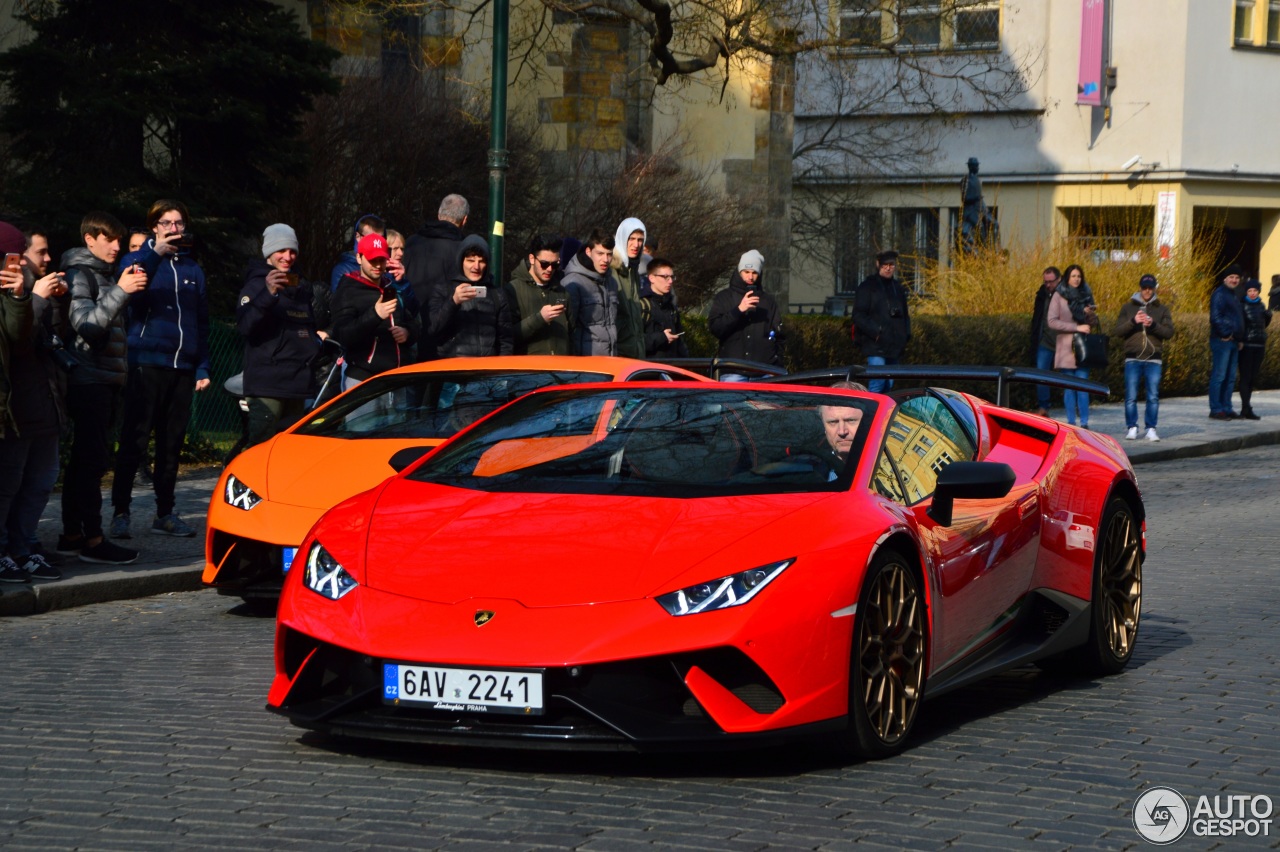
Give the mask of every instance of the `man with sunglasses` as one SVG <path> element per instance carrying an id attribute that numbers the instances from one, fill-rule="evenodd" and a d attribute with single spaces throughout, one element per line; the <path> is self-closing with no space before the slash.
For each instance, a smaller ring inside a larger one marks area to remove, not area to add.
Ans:
<path id="1" fill-rule="evenodd" d="M 536 234 L 530 241 L 525 270 L 517 269 L 507 286 L 507 302 L 516 314 L 515 339 L 515 354 L 552 355 L 578 354 L 571 347 L 574 310 L 570 309 L 570 295 L 561 282 L 559 253 L 563 244 L 560 237 Z"/>

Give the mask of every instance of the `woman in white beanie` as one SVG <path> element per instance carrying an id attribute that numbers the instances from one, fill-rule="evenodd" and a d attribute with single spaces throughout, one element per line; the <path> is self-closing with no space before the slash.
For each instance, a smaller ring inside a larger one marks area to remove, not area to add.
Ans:
<path id="1" fill-rule="evenodd" d="M 263 234 L 263 261 L 252 262 L 237 307 L 237 325 L 245 340 L 244 389 L 249 415 L 248 447 L 262 442 L 293 423 L 304 413 L 306 401 L 316 392 L 313 364 L 320 345 L 312 304 L 312 286 L 291 270 L 297 261 L 299 243 L 294 230 L 286 224 L 278 223 L 267 227 Z"/>

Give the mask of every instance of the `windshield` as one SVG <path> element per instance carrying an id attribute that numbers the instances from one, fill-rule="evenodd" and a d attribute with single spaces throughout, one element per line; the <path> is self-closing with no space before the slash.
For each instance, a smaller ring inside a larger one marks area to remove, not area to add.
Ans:
<path id="1" fill-rule="evenodd" d="M 350 392 L 314 414 L 295 429 L 293 434 L 355 439 L 382 438 L 447 438 L 506 403 L 538 388 L 561 384 L 576 384 L 609 381 L 611 376 L 597 372 L 573 371 L 467 371 L 429 371 L 387 374 L 368 379 Z"/>
<path id="2" fill-rule="evenodd" d="M 539 493 L 587 493 L 685 497 L 848 489 L 859 456 L 877 404 L 871 399 L 852 396 L 773 391 L 642 388 L 624 386 L 617 389 L 552 391 L 521 400 L 457 439 L 412 472 L 411 479 L 479 490 Z"/>

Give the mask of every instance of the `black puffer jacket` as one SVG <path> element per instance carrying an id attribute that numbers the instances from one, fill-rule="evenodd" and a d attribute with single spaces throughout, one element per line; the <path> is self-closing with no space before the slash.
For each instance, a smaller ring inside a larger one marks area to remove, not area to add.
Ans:
<path id="1" fill-rule="evenodd" d="M 262 261 L 255 261 L 250 266 L 237 308 L 237 326 L 245 342 L 244 369 L 244 392 L 246 396 L 282 399 L 306 399 L 314 396 L 315 386 L 312 365 L 320 347 L 312 307 L 312 285 L 302 279 L 297 286 L 283 288 L 273 296 L 265 281 L 273 267 Z"/>
<path id="2" fill-rule="evenodd" d="M 68 332 L 63 340 L 80 365 L 69 375 L 69 385 L 102 384 L 124 386 L 128 374 L 126 311 L 130 296 L 116 284 L 113 265 L 97 258 L 85 247 L 68 250 L 62 257 L 61 265 L 69 285 Z"/>
<path id="3" fill-rule="evenodd" d="M 718 357 L 736 358 L 779 366 L 783 364 L 781 316 L 776 300 L 757 285 L 754 289 L 760 300 L 756 307 L 744 314 L 738 309 L 749 288 L 736 272 L 727 288 L 717 293 L 713 298 L 708 317 L 708 328 L 719 341 Z"/>
<path id="4" fill-rule="evenodd" d="M 469 235 L 458 245 L 453 269 L 447 281 L 438 284 L 432 289 L 428 312 L 430 324 L 429 333 L 438 357 L 471 357 L 512 354 L 514 349 L 514 322 L 504 288 L 495 286 L 488 268 L 489 250 L 486 241 L 478 235 Z M 481 251 L 486 261 L 485 275 L 474 286 L 487 288 L 487 295 L 458 304 L 453 301 L 454 292 L 460 284 L 468 281 L 462 270 L 462 259 L 468 251 Z"/>

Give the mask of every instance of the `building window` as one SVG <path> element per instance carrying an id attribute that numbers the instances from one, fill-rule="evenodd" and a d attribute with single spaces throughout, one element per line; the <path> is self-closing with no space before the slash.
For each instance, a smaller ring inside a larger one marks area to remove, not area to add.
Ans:
<path id="1" fill-rule="evenodd" d="M 1238 47 L 1250 47 L 1280 49 L 1280 0 L 1234 0 L 1233 37 L 1234 44 Z"/>
<path id="2" fill-rule="evenodd" d="M 836 269 L 838 292 L 853 293 L 861 281 L 875 271 L 875 255 L 881 250 L 883 213 L 880 208 L 847 208 L 838 210 L 836 214 L 837 230 Z"/>
<path id="3" fill-rule="evenodd" d="M 936 265 L 938 258 L 939 226 L 939 210 L 935 208 L 902 208 L 893 210 L 893 238 L 890 245 L 900 253 L 897 273 L 904 285 L 920 293 L 924 286 L 924 276 L 929 266 Z"/>
<path id="4" fill-rule="evenodd" d="M 863 44 L 868 49 L 876 49 L 887 37 L 901 48 L 917 51 L 962 50 L 982 50 L 998 48 L 1000 37 L 1000 0 L 839 0 L 839 35 L 855 49 Z"/>
<path id="5" fill-rule="evenodd" d="M 1114 207 L 1060 208 L 1066 220 L 1071 240 L 1077 247 L 1081 255 L 1096 265 L 1108 264 L 1137 263 L 1149 258 L 1154 248 L 1155 209 L 1148 206 L 1118 206 Z"/>
<path id="6" fill-rule="evenodd" d="M 869 46 L 878 46 L 882 42 L 881 21 L 882 13 L 880 0 L 843 0 L 840 9 L 840 38 L 849 41 Z"/>
<path id="7" fill-rule="evenodd" d="M 1234 27 L 1234 36 L 1236 44 L 1253 44 L 1253 19 L 1255 0 L 1236 0 Z"/>
<path id="8" fill-rule="evenodd" d="M 943 10 L 940 3 L 929 0 L 900 0 L 898 7 L 898 15 L 899 43 L 916 49 L 935 50 L 942 46 Z"/>
<path id="9" fill-rule="evenodd" d="M 955 15 L 955 45 L 957 49 L 993 49 L 999 47 L 1000 12 L 998 4 L 984 3 L 957 4 Z"/>

